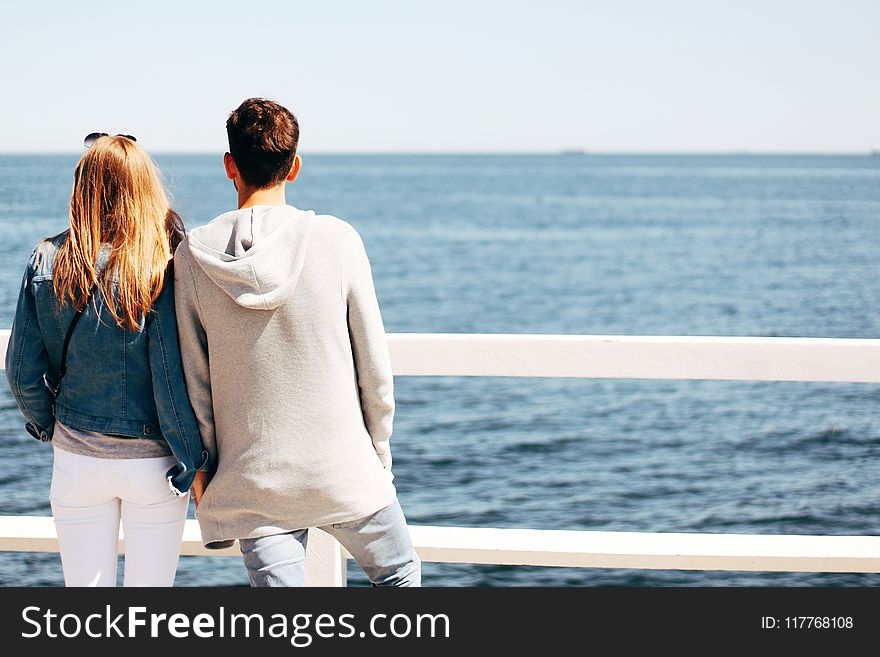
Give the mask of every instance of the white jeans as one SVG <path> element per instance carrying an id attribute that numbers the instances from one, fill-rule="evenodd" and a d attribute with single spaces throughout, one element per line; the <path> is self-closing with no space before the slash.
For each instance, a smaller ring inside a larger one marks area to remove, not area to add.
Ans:
<path id="1" fill-rule="evenodd" d="M 190 496 L 176 497 L 170 489 L 164 475 L 174 462 L 173 456 L 137 459 L 107 459 L 81 455 L 55 448 L 50 497 L 59 543 L 66 586 L 90 586 L 111 587 L 116 585 L 117 551 L 120 517 L 122 521 L 125 540 L 124 586 L 172 586 L 175 576 Z"/>

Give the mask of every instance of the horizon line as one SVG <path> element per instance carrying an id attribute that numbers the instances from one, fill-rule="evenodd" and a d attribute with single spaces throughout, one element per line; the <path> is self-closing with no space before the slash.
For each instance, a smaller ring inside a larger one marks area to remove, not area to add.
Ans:
<path id="1" fill-rule="evenodd" d="M 592 150 L 572 148 L 568 149 L 524 151 L 480 150 L 445 151 L 441 150 L 397 150 L 383 151 L 357 150 L 353 151 L 333 150 L 297 151 L 300 155 L 361 156 L 418 156 L 422 155 L 457 156 L 558 156 L 563 155 L 576 157 L 583 156 L 756 156 L 875 156 L 880 155 L 880 148 L 859 150 L 750 150 L 746 149 L 728 150 L 648 150 L 644 151 L 632 150 Z M 81 155 L 82 150 L 0 150 L 0 156 L 24 155 L 33 156 Z M 165 150 L 147 151 L 152 155 L 219 155 L 227 151 L 198 149 L 194 150 Z"/>

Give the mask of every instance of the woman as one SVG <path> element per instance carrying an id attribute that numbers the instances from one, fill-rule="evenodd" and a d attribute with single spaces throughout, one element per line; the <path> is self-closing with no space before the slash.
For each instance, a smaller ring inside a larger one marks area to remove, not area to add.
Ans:
<path id="1" fill-rule="evenodd" d="M 6 376 L 30 434 L 44 442 L 53 441 L 54 466 L 50 493 L 66 586 L 116 586 L 117 540 L 121 517 L 125 538 L 125 586 L 169 586 L 173 584 L 191 487 L 197 470 L 207 470 L 209 466 L 186 390 L 179 351 L 174 299 L 173 251 L 183 236 L 179 218 L 171 209 L 156 166 L 131 136 L 110 136 L 99 133 L 86 138 L 87 149 L 75 169 L 68 230 L 37 245 L 25 270 L 6 359 Z"/>

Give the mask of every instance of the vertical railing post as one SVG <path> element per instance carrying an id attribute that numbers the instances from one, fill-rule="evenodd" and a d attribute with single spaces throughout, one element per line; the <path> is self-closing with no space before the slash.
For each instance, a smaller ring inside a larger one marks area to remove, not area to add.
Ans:
<path id="1" fill-rule="evenodd" d="M 347 560 L 343 547 L 331 536 L 318 528 L 310 528 L 306 554 L 306 585 L 316 587 L 345 587 L 347 583 Z"/>

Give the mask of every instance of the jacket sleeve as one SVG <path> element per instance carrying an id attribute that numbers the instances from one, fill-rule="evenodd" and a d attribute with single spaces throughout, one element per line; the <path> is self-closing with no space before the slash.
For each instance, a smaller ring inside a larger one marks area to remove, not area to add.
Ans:
<path id="1" fill-rule="evenodd" d="M 22 280 L 5 361 L 5 369 L 8 383 L 17 404 L 27 421 L 27 431 L 45 442 L 51 439 L 54 429 L 53 397 L 44 379 L 49 364 L 48 355 L 38 322 L 35 300 L 31 284 L 36 256 L 36 251 L 31 257 Z"/>
<path id="2" fill-rule="evenodd" d="M 175 297 L 176 317 L 180 346 L 180 352 L 184 365 L 183 370 L 190 401 L 196 417 L 203 444 L 210 456 L 211 471 L 216 468 L 217 456 L 213 407 L 213 399 L 211 386 L 207 337 L 204 329 L 198 304 L 198 297 L 189 259 L 183 251 L 189 248 L 185 241 L 177 249 L 174 260 L 175 278 Z"/>
<path id="3" fill-rule="evenodd" d="M 155 303 L 147 331 L 150 364 L 153 384 L 153 392 L 161 430 L 179 461 L 183 461 L 185 455 L 179 451 L 183 448 L 195 469 L 204 470 L 209 469 L 209 458 L 202 444 L 198 424 L 189 399 L 183 371 L 175 310 L 173 262 L 166 273 L 167 278 L 163 289 Z"/>
<path id="4" fill-rule="evenodd" d="M 393 393 L 393 376 L 384 327 L 374 287 L 370 263 L 360 236 L 353 229 L 347 237 L 343 251 L 343 290 L 347 306 L 348 326 L 360 394 L 360 402 L 365 424 L 376 452 L 384 467 L 390 469 L 392 462 L 390 443 L 395 405 Z"/>

